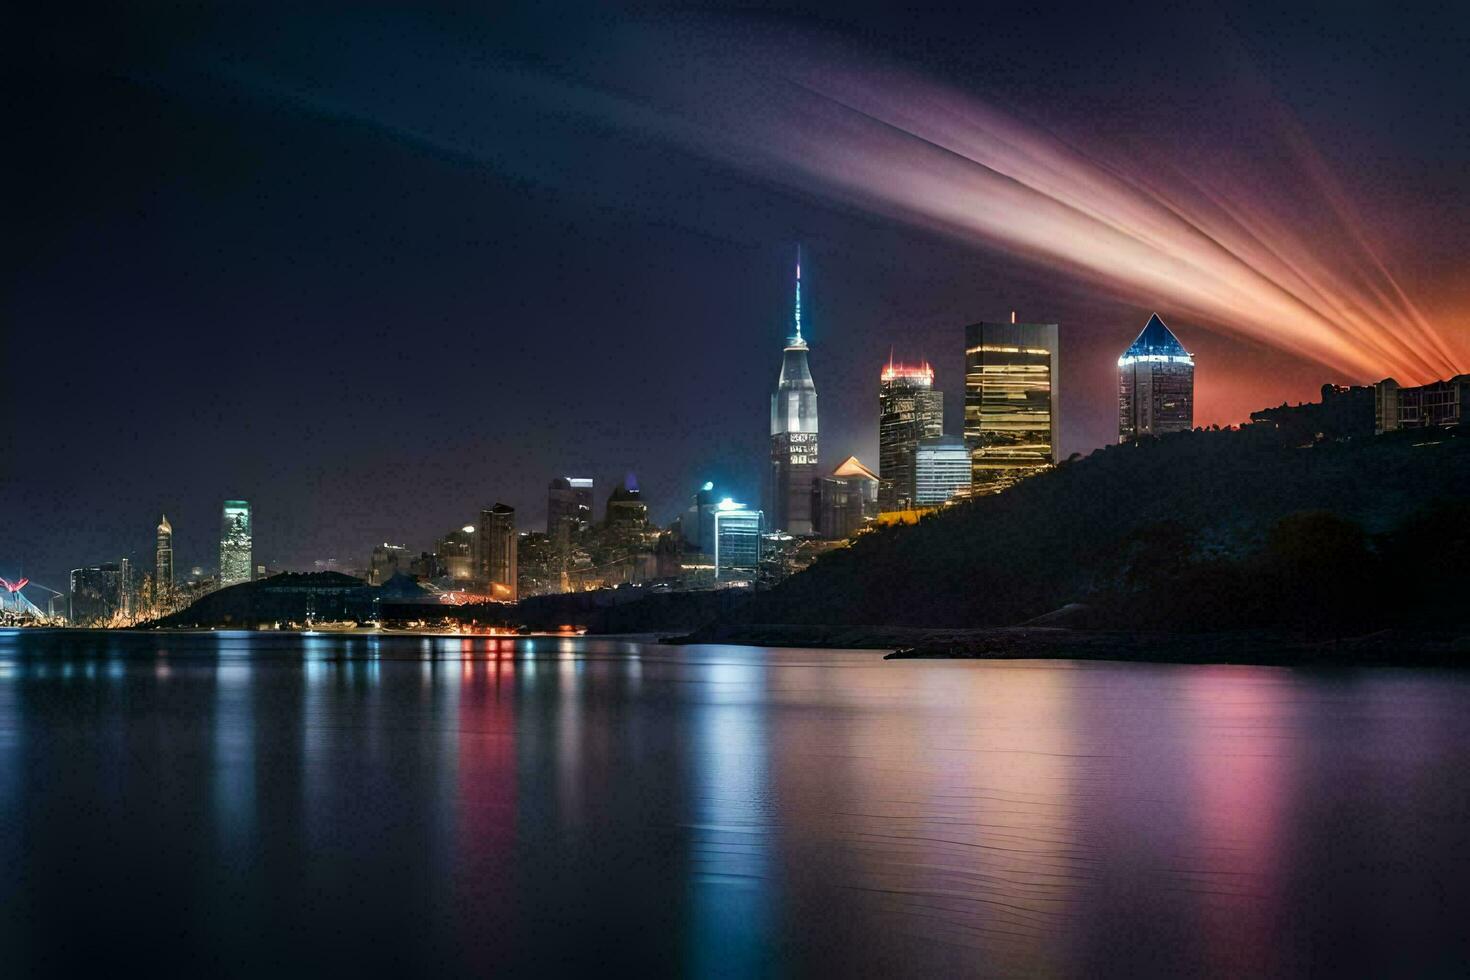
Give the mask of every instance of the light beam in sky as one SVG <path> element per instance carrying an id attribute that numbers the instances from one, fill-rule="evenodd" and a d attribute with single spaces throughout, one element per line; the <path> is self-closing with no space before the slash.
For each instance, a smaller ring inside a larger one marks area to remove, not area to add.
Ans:
<path id="1" fill-rule="evenodd" d="M 571 72 L 486 60 L 472 52 L 428 66 L 397 66 L 405 90 L 454 91 L 427 116 L 389 90 L 353 84 L 350 72 L 338 82 L 289 83 L 280 73 L 250 74 L 252 84 L 336 114 L 361 119 L 417 141 L 505 167 L 514 153 L 500 128 L 512 112 L 530 112 L 529 133 L 547 121 L 575 119 L 681 147 L 759 177 L 1022 258 L 1093 283 L 1119 299 L 1312 360 L 1363 382 L 1394 375 L 1402 383 L 1420 383 L 1470 370 L 1467 331 L 1431 322 L 1397 281 L 1346 194 L 1300 129 L 1278 107 L 1260 110 L 1251 146 L 1227 145 L 1212 161 L 1185 163 L 1161 148 L 1129 153 L 1095 138 L 1072 142 L 970 94 L 829 44 L 761 34 L 639 27 L 604 44 L 613 54 Z"/>
<path id="2" fill-rule="evenodd" d="M 1181 173 L 1167 160 L 1128 158 L 1109 151 L 1087 151 L 964 94 L 902 74 L 815 68 L 790 76 L 804 94 L 757 118 L 722 123 L 760 151 L 739 150 L 733 157 L 765 174 L 897 219 L 1070 271 L 1142 306 L 1187 314 L 1214 328 L 1311 359 L 1365 381 L 1392 375 L 1409 384 L 1449 376 L 1470 368 L 1464 338 L 1431 325 L 1381 261 L 1340 187 L 1297 129 L 1276 119 L 1281 154 L 1252 174 L 1235 172 L 1225 159 L 1214 173 Z M 1311 212 L 1311 238 L 1296 218 Z"/>

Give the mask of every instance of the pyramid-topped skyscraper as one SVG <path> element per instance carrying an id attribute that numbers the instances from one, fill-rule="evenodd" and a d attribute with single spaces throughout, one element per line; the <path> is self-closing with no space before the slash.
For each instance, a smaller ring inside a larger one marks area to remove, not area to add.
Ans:
<path id="1" fill-rule="evenodd" d="M 1142 331 L 1119 359 L 1119 429 L 1121 442 L 1127 442 L 1142 436 L 1189 430 L 1193 427 L 1194 359 L 1155 312 L 1149 319 Z"/>

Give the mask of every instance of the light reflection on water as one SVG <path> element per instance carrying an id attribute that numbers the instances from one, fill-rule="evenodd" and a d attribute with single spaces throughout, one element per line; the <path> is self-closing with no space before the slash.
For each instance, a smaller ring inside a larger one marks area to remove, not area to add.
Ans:
<path id="1" fill-rule="evenodd" d="M 619 640 L 384 635 L 0 633 L 0 943 L 12 974 L 91 971 L 134 952 L 166 972 L 545 973 L 549 972 L 963 974 L 1463 972 L 1467 954 L 1470 682 L 1458 673 L 1404 670 L 1327 671 L 1068 663 L 883 662 L 876 653 L 645 645 Z"/>

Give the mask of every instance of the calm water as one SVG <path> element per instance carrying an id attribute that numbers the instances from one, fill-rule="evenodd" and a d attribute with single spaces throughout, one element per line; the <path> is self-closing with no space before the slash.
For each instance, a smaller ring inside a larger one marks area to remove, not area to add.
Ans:
<path id="1" fill-rule="evenodd" d="M 1256 668 L 1060 663 L 885 662 L 875 653 L 642 645 L 625 642 L 223 634 L 167 635 L 0 633 L 0 951 L 6 976 L 135 968 L 158 974 L 406 973 L 899 974 L 1465 973 L 1470 955 L 1470 675 L 1414 670 L 1311 672 Z"/>

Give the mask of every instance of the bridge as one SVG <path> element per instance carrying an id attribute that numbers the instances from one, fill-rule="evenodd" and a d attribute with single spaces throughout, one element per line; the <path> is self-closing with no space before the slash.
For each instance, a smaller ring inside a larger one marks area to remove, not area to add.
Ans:
<path id="1" fill-rule="evenodd" d="M 55 600 L 65 594 L 33 582 L 26 578 L 20 578 L 14 582 L 0 577 L 0 622 L 2 626 L 48 625 L 59 622 L 65 618 L 56 614 Z M 48 609 L 44 611 L 26 596 L 24 591 L 27 587 L 51 594 L 46 599 Z"/>

